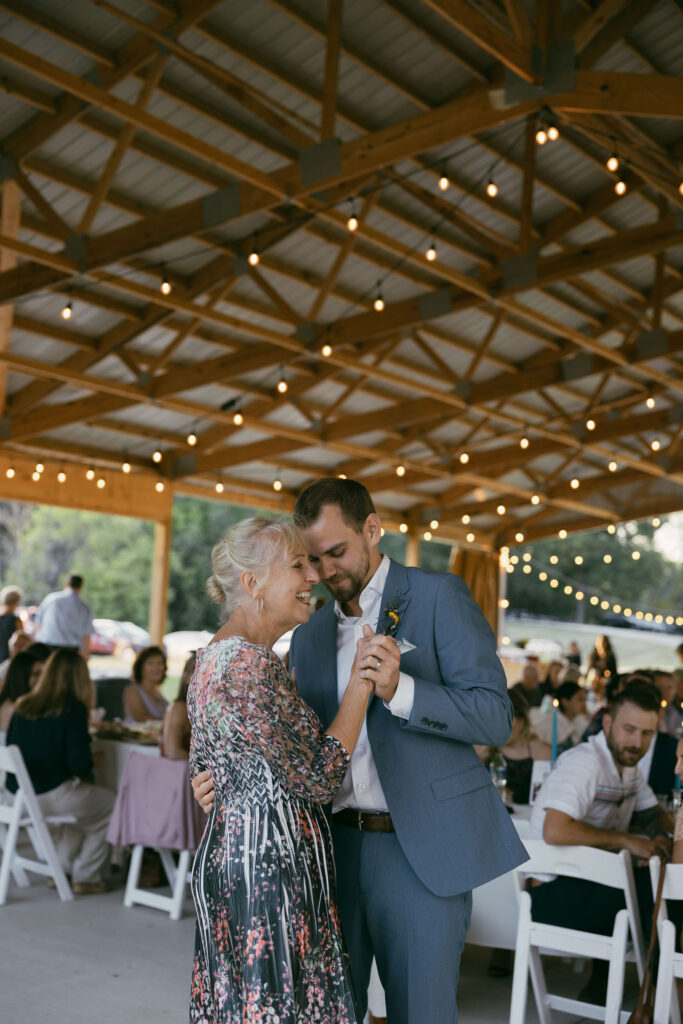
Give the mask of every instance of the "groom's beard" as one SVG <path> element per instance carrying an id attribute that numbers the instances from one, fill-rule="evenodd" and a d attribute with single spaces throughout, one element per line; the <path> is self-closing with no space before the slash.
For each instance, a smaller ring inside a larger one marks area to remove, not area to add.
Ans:
<path id="1" fill-rule="evenodd" d="M 364 564 L 353 572 L 349 572 L 342 576 L 338 575 L 329 580 L 323 581 L 333 598 L 343 605 L 354 599 L 362 590 L 366 584 L 370 570 L 369 552 L 365 554 Z"/>

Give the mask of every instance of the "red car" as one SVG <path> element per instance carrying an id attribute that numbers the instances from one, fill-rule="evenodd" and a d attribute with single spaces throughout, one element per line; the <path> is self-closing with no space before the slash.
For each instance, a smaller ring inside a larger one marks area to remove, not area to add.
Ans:
<path id="1" fill-rule="evenodd" d="M 90 635 L 90 654 L 113 655 L 116 648 L 116 641 L 100 632 L 99 633 L 95 627 Z"/>

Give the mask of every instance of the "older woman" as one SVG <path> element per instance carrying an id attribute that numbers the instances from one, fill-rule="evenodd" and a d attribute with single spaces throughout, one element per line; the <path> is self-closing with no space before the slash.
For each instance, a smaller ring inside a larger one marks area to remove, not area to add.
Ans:
<path id="1" fill-rule="evenodd" d="M 94 690 L 85 660 L 74 650 L 62 647 L 49 657 L 35 689 L 18 700 L 8 731 L 7 744 L 16 744 L 21 750 L 42 811 L 47 815 L 74 815 L 77 822 L 61 827 L 57 843 L 57 850 L 65 872 L 71 875 L 73 892 L 82 895 L 106 891 L 105 873 L 108 865 L 109 847 L 106 841 L 106 832 L 114 801 L 113 792 L 90 783 L 93 767 L 88 728 L 88 712 L 94 701 Z M 16 788 L 16 783 L 11 776 L 6 785 L 13 792 Z"/>
<path id="2" fill-rule="evenodd" d="M 161 686 L 166 678 L 167 668 L 166 656 L 162 648 L 152 645 L 140 651 L 134 662 L 132 671 L 133 681 L 124 692 L 124 714 L 127 721 L 143 722 L 151 720 L 162 720 L 168 707 L 168 702 L 161 692 Z"/>
<path id="3" fill-rule="evenodd" d="M 338 713 L 327 731 L 298 694 L 293 681 L 271 647 L 282 634 L 308 619 L 311 585 L 316 582 L 302 534 L 292 524 L 253 517 L 238 524 L 214 547 L 207 592 L 222 607 L 225 623 L 208 646 L 199 652 L 188 695 L 188 710 L 192 724 L 191 772 L 209 768 L 215 787 L 215 799 L 193 869 L 193 891 L 198 919 L 190 1014 L 192 1024 L 227 1024 L 250 1017 L 250 1006 L 262 1021 L 317 1021 L 321 1024 L 353 1024 L 357 1021 L 348 966 L 334 898 L 334 875 L 329 828 L 322 807 L 341 785 L 362 726 L 372 688 L 369 657 L 355 661 Z"/>

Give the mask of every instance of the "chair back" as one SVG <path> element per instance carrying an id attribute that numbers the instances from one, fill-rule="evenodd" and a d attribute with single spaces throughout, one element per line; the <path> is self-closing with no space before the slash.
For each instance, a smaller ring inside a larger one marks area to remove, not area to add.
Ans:
<path id="1" fill-rule="evenodd" d="M 104 720 L 124 719 L 123 692 L 131 682 L 130 678 L 116 677 L 114 678 L 103 678 L 95 680 L 96 698 L 96 706 L 104 708 L 105 712 Z"/>
<path id="2" fill-rule="evenodd" d="M 20 749 L 16 744 L 9 746 L 0 746 L 0 779 L 4 788 L 6 781 L 6 775 L 12 775 L 16 778 L 17 786 L 17 795 L 22 794 L 23 798 L 37 804 L 34 789 Z M 0 821 L 8 821 L 11 809 L 0 804 Z"/>
<path id="3" fill-rule="evenodd" d="M 666 900 L 683 900 L 683 864 L 670 864 L 665 864 L 665 877 L 662 894 L 662 901 L 657 922 L 658 928 L 668 917 Z M 652 856 L 649 862 L 650 874 L 654 896 L 657 891 L 661 861 L 659 857 Z"/>

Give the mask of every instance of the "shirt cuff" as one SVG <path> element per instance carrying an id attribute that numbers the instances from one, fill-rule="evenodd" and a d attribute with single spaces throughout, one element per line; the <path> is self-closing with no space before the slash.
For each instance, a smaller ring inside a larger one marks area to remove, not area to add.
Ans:
<path id="1" fill-rule="evenodd" d="M 415 685 L 413 677 L 403 672 L 400 672 L 397 688 L 393 697 L 390 702 L 384 701 L 384 706 L 395 716 L 409 721 L 413 709 Z"/>

